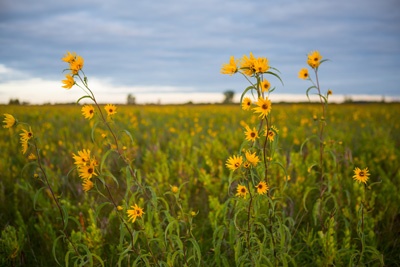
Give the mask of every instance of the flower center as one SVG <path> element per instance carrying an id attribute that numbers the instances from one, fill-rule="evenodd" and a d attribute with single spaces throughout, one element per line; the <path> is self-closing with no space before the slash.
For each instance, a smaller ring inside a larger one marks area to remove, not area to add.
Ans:
<path id="1" fill-rule="evenodd" d="M 267 110 L 268 109 L 268 105 L 267 104 L 263 104 L 262 107 L 262 109 Z"/>

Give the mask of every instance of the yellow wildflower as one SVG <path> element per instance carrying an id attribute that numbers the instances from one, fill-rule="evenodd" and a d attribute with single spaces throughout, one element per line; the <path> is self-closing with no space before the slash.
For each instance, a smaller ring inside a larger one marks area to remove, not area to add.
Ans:
<path id="1" fill-rule="evenodd" d="M 14 126 L 16 122 L 16 119 L 10 114 L 4 114 L 5 117 L 3 123 L 6 124 L 2 126 L 5 128 L 10 128 Z"/>
<path id="2" fill-rule="evenodd" d="M 235 60 L 234 56 L 232 56 L 230 57 L 230 61 L 229 63 L 225 63 L 222 65 L 221 72 L 223 74 L 227 74 L 231 75 L 235 74 L 238 70 L 237 64 L 237 60 Z"/>

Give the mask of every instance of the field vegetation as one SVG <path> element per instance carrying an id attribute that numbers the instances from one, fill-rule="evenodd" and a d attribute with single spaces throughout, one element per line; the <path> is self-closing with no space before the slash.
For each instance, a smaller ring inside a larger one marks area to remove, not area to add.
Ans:
<path id="1" fill-rule="evenodd" d="M 250 84 L 244 91 L 241 103 L 236 105 L 99 105 L 82 70 L 83 64 L 76 55 L 69 54 L 71 75 L 63 80 L 66 89 L 80 86 L 85 93 L 76 105 L 20 106 L 14 105 L 0 106 L 4 128 L 0 132 L 0 174 L 0 266 L 348 266 L 400 266 L 400 191 L 399 161 L 400 157 L 400 103 L 329 104 L 330 90 L 322 92 L 316 78 L 311 79 L 304 69 L 298 74 L 310 85 L 305 85 L 306 95 L 316 92 L 321 102 L 305 104 L 272 104 L 267 96 L 275 90 L 265 79 L 280 83 L 279 72 L 272 68 L 265 69 L 263 58 L 246 57 L 251 66 L 244 63 L 239 67 L 234 58 L 220 70 L 225 74 L 242 74 Z M 319 58 L 318 65 L 308 64 L 317 76 L 319 64 L 324 62 Z"/>

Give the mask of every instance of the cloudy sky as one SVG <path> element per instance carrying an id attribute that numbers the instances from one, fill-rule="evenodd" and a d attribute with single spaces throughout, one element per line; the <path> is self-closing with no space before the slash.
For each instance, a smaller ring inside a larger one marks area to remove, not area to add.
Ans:
<path id="1" fill-rule="evenodd" d="M 304 94 L 310 84 L 297 78 L 298 69 L 306 66 L 306 54 L 313 50 L 319 50 L 323 57 L 331 60 L 321 66 L 319 73 L 323 90 L 331 89 L 335 95 L 350 95 L 400 97 L 400 0 L 321 0 L 317 1 L 305 0 L 254 1 L 250 0 L 166 0 L 162 1 L 98 0 L 71 0 L 67 1 L 49 0 L 0 0 L 0 103 L 8 103 L 10 97 L 33 103 L 74 101 L 84 94 L 78 87 L 67 91 L 61 87 L 66 64 L 60 60 L 67 51 L 75 51 L 85 59 L 85 71 L 92 89 L 100 102 L 125 102 L 128 93 L 135 95 L 138 102 L 159 102 L 163 103 L 192 100 L 215 102 L 222 100 L 222 91 L 233 90 L 239 95 L 248 84 L 242 76 L 220 75 L 221 64 L 229 61 L 231 55 L 239 58 L 252 51 L 255 56 L 267 57 L 271 66 L 280 70 L 283 86 L 274 78 L 269 79 L 277 88 L 275 92 L 282 95 Z"/>

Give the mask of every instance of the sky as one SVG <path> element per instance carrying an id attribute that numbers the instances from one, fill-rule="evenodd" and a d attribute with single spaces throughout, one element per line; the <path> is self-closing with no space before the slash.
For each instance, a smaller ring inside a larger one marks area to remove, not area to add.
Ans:
<path id="1" fill-rule="evenodd" d="M 233 90 L 237 100 L 249 83 L 242 75 L 229 76 L 220 74 L 221 65 L 229 61 L 230 55 L 239 58 L 252 52 L 256 57 L 267 57 L 270 65 L 279 70 L 283 85 L 273 75 L 268 78 L 275 89 L 270 99 L 305 99 L 305 93 L 311 83 L 297 78 L 298 71 L 306 65 L 307 53 L 318 50 L 326 61 L 320 67 L 318 73 L 322 91 L 332 90 L 337 100 L 344 96 L 400 100 L 400 0 L 325 0 L 313 1 L 281 0 L 277 1 L 261 0 L 166 0 L 162 1 L 100 0 L 71 0 L 67 1 L 51 0 L 0 0 L 0 104 L 7 104 L 11 98 L 35 104 L 73 102 L 85 94 L 80 88 L 64 89 L 62 84 L 67 66 L 61 59 L 67 51 L 75 52 L 85 59 L 84 71 L 88 79 L 90 87 L 99 102 L 125 103 L 128 94 L 134 95 L 139 103 L 220 102 L 223 98 L 223 92 Z"/>

